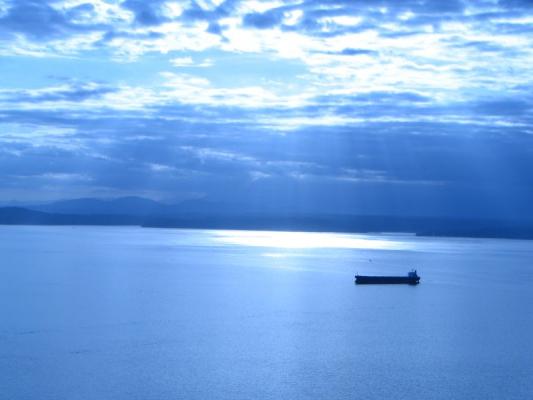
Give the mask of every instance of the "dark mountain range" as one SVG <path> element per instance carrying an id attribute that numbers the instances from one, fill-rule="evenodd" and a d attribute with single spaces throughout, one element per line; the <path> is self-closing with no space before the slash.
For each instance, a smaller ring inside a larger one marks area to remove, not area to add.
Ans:
<path id="1" fill-rule="evenodd" d="M 173 214 L 154 213 L 149 215 L 147 209 L 143 209 L 144 215 L 106 214 L 81 214 L 49 213 L 17 207 L 0 207 L 0 224 L 9 225 L 133 225 L 147 227 L 172 228 L 240 229 L 249 230 L 314 231 L 349 232 L 358 233 L 383 232 L 410 232 L 423 236 L 480 237 L 533 239 L 533 223 L 529 222 L 416 217 L 332 215 L 278 214 L 256 214 L 243 212 L 230 214 L 225 209 L 221 212 L 209 207 L 208 212 L 201 212 L 199 208 L 193 212 L 175 209 Z M 156 208 L 159 213 L 163 209 Z"/>
<path id="2" fill-rule="evenodd" d="M 59 201 L 47 204 L 27 206 L 27 208 L 38 211 L 61 214 L 97 215 L 118 215 L 141 216 L 156 214 L 169 207 L 163 204 L 149 199 L 138 197 L 121 197 L 123 198 L 109 199 L 85 198 Z"/>
<path id="3" fill-rule="evenodd" d="M 167 204 L 149 199 L 138 197 L 121 197 L 123 198 L 109 199 L 85 198 L 58 201 L 46 204 L 19 206 L 21 207 L 37 211 L 59 214 L 94 215 L 115 215 L 144 217 L 148 216 L 171 217 L 187 216 L 192 214 L 197 215 L 234 215 L 244 213 L 262 213 L 276 208 L 271 207 L 266 210 L 245 204 L 233 204 L 202 199 L 196 199 L 188 200 L 175 204 Z"/>
<path id="4" fill-rule="evenodd" d="M 31 210 L 18 207 L 4 207 L 0 209 L 0 224 L 5 225 L 139 225 L 143 221 L 138 217 L 114 215 L 82 215 L 54 214 Z"/>

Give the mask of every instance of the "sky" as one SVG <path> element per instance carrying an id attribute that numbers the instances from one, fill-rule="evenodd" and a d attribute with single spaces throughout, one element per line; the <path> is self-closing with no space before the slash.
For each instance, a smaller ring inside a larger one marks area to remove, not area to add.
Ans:
<path id="1" fill-rule="evenodd" d="M 40 202 L 83 197 L 111 198 L 125 196 L 140 196 L 166 202 L 202 199 L 213 201 L 319 212 L 408 215 L 495 216 L 521 218 L 530 214 L 533 201 L 533 6 L 532 0 L 427 1 L 421 0 L 272 0 L 151 0 L 0 0 L 0 202 Z"/>

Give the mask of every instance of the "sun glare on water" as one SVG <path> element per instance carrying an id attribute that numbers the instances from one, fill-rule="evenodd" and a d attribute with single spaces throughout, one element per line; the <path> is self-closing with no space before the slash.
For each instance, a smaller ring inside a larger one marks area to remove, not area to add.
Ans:
<path id="1" fill-rule="evenodd" d="M 376 235 L 374 236 L 347 234 L 330 233 L 298 232 L 248 231 L 219 231 L 215 233 L 215 241 L 231 244 L 246 246 L 295 249 L 326 248 L 353 249 L 373 249 L 394 250 L 405 249 L 405 243 L 392 238 L 381 238 Z"/>

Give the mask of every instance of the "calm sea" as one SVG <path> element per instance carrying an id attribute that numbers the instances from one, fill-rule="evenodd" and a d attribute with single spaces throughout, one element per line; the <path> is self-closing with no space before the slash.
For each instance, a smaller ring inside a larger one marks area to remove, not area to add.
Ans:
<path id="1" fill-rule="evenodd" d="M 91 227 L 2 227 L 0 234 L 0 398 L 8 400 L 137 399 L 530 399 L 533 395 L 533 241 L 432 238 L 419 238 L 408 235 L 348 235 L 332 234 Z M 353 273 L 402 274 L 415 267 L 422 278 L 420 286 L 354 286 Z"/>

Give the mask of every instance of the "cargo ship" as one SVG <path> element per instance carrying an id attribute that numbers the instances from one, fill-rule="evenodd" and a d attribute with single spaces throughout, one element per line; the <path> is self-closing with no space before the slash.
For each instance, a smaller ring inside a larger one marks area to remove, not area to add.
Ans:
<path id="1" fill-rule="evenodd" d="M 407 275 L 403 276 L 371 276 L 355 274 L 355 284 L 406 284 L 415 285 L 419 284 L 420 278 L 416 270 L 411 270 Z"/>

